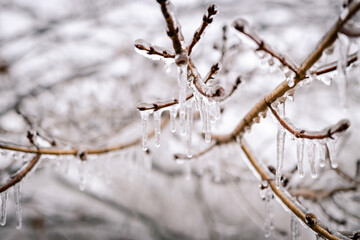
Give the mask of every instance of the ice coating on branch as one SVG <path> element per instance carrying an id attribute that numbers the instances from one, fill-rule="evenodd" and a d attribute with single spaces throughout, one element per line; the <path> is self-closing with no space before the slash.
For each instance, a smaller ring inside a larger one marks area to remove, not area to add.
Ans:
<path id="1" fill-rule="evenodd" d="M 295 73 L 286 67 L 286 71 L 284 71 L 285 77 L 289 87 L 293 87 L 295 83 Z"/>
<path id="2" fill-rule="evenodd" d="M 175 106 L 171 106 L 170 109 L 170 124 L 171 132 L 174 132 L 172 133 L 176 132 L 176 119 L 177 111 Z"/>
<path id="3" fill-rule="evenodd" d="M 21 229 L 22 225 L 22 215 L 21 198 L 21 181 L 14 186 L 14 196 L 16 208 L 16 214 L 18 221 L 16 228 L 19 229 Z"/>
<path id="4" fill-rule="evenodd" d="M 261 199 L 265 200 L 266 199 L 268 188 L 267 190 L 268 186 L 268 181 L 264 180 L 262 180 L 260 185 L 259 186 L 260 191 L 259 191 Z"/>
<path id="5" fill-rule="evenodd" d="M 6 204 L 7 206 L 8 191 L 6 190 L 1 193 L 1 212 L 0 225 L 3 226 L 6 224 L 7 212 L 7 208 Z"/>
<path id="6" fill-rule="evenodd" d="M 273 194 L 271 189 L 267 187 L 267 191 L 265 201 L 265 222 L 264 226 L 265 238 L 269 238 L 271 235 L 271 231 L 273 227 L 273 219 L 274 215 L 273 210 L 273 203 L 272 198 L 273 200 Z"/>
<path id="7" fill-rule="evenodd" d="M 147 111 L 140 111 L 140 113 L 142 121 L 142 125 L 141 129 L 142 133 L 142 147 L 145 152 L 148 148 L 148 129 L 147 129 L 149 118 L 149 112 Z"/>
<path id="8" fill-rule="evenodd" d="M 298 240 L 300 235 L 299 232 L 299 223 L 296 216 L 293 214 L 291 214 L 291 240 Z"/>
<path id="9" fill-rule="evenodd" d="M 304 177 L 303 161 L 304 155 L 304 139 L 302 138 L 300 138 L 296 140 L 297 158 L 298 173 L 300 177 Z"/>
<path id="10" fill-rule="evenodd" d="M 316 178 L 317 176 L 315 160 L 316 152 L 316 148 L 315 144 L 312 140 L 308 140 L 307 143 L 308 158 L 310 167 L 311 175 L 312 178 Z"/>
<path id="11" fill-rule="evenodd" d="M 134 43 L 135 51 L 141 55 L 148 58 L 152 60 L 162 60 L 167 59 L 167 61 L 174 62 L 174 53 L 169 50 L 156 46 L 154 46 L 142 39 L 136 39 Z"/>
<path id="12" fill-rule="evenodd" d="M 339 56 L 337 68 L 338 75 L 337 79 L 338 89 L 340 100 L 342 106 L 345 107 L 347 106 L 347 93 L 346 95 L 347 81 L 346 71 L 347 63 L 347 57 L 349 49 L 349 45 L 350 41 L 349 41 L 348 37 L 342 34 L 338 34 L 339 46 L 338 51 L 339 49 Z"/>
<path id="13" fill-rule="evenodd" d="M 277 145 L 276 147 L 277 155 L 276 174 L 275 183 L 277 188 L 279 188 L 280 187 L 281 173 L 283 165 L 284 157 L 285 136 L 285 131 L 283 127 L 279 124 L 278 123 L 277 138 L 277 142 L 276 140 Z M 284 117 L 285 115 L 285 104 L 283 103 L 279 103 L 278 108 L 278 112 L 281 117 Z"/>
<path id="14" fill-rule="evenodd" d="M 187 84 L 187 65 L 182 65 L 184 66 L 178 66 L 178 72 L 179 76 L 178 80 L 179 90 L 179 107 L 180 127 L 180 131 L 181 135 L 185 135 L 186 133 L 186 123 L 185 125 L 186 117 L 186 100 L 187 94 L 186 96 Z"/>
<path id="15" fill-rule="evenodd" d="M 155 147 L 160 147 L 160 142 L 161 126 L 161 110 L 160 110 L 153 112 L 154 121 L 154 125 L 155 141 Z"/>
<path id="16" fill-rule="evenodd" d="M 187 118 L 186 123 L 187 141 L 187 157 L 190 158 L 192 157 L 192 137 L 193 119 L 193 102 L 194 101 L 190 100 L 187 102 L 186 111 L 187 109 L 186 118 Z"/>

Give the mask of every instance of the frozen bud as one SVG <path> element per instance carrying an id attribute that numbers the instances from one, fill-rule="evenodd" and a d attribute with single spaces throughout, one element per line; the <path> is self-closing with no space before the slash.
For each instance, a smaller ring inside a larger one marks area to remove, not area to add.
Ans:
<path id="1" fill-rule="evenodd" d="M 182 51 L 181 53 L 176 55 L 175 60 L 176 65 L 180 67 L 180 66 L 184 66 L 188 64 L 188 57 L 186 51 Z"/>
<path id="2" fill-rule="evenodd" d="M 216 98 L 221 98 L 225 96 L 225 92 L 224 88 L 219 85 L 217 85 L 213 87 L 213 96 Z"/>
<path id="3" fill-rule="evenodd" d="M 315 227 L 317 223 L 317 217 L 312 213 L 307 213 L 305 216 L 305 223 L 311 228 Z"/>
<path id="4" fill-rule="evenodd" d="M 76 154 L 78 158 L 82 161 L 86 161 L 87 159 L 87 152 L 84 150 L 78 150 Z"/>
<path id="5" fill-rule="evenodd" d="M 235 20 L 233 24 L 233 27 L 237 30 L 241 32 L 245 32 L 247 29 L 249 24 L 248 23 L 245 19 L 240 18 L 236 20 Z"/>

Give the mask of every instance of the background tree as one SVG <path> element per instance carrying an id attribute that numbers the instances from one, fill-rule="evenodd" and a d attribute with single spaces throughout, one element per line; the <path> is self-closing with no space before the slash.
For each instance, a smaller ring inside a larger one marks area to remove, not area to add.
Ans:
<path id="1" fill-rule="evenodd" d="M 1 2 L 0 28 L 1 126 L 1 188 L 2 209 L 1 224 L 1 236 L 7 239 L 77 239 L 81 238 L 108 239 L 262 239 L 266 236 L 277 239 L 301 238 L 308 239 L 315 235 L 310 229 L 296 226 L 302 221 L 317 234 L 328 239 L 357 239 L 359 227 L 359 163 L 357 154 L 358 108 L 358 21 L 355 14 L 360 4 L 356 1 L 340 5 L 336 1 L 320 2 L 244 1 L 219 2 L 218 7 L 203 1 L 174 1 L 177 11 L 166 1 L 45 1 L 36 2 Z M 134 43 L 136 51 L 157 61 L 151 61 L 135 53 Z M 281 204 L 274 204 L 274 196 Z"/>

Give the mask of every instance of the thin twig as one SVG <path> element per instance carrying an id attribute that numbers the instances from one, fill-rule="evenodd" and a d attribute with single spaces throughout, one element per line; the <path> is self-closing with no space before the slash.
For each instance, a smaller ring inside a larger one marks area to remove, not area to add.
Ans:
<path id="1" fill-rule="evenodd" d="M 157 0 L 157 1 L 161 6 L 161 10 L 167 25 L 167 33 L 170 39 L 172 40 L 173 46 L 174 49 L 176 54 L 179 54 L 183 52 L 183 50 L 180 39 L 179 34 L 181 34 L 180 31 L 179 27 L 175 25 L 173 17 L 169 11 L 168 7 L 171 3 L 167 0 Z"/>
<path id="2" fill-rule="evenodd" d="M 328 73 L 336 70 L 337 68 L 338 62 L 336 61 L 333 62 L 328 64 L 319 68 L 319 69 L 314 72 L 313 72 L 310 74 L 320 75 Z M 357 61 L 357 57 L 356 53 L 349 55 L 348 57 L 347 66 L 349 66 L 356 61 Z"/>
<path id="3" fill-rule="evenodd" d="M 212 150 L 216 145 L 217 144 L 211 144 L 209 147 L 200 152 L 196 154 L 191 157 L 189 157 L 183 154 L 174 154 L 174 158 L 175 160 L 179 159 L 184 160 L 190 160 L 198 158 L 204 155 Z"/>
<path id="4" fill-rule="evenodd" d="M 19 182 L 30 172 L 37 163 L 39 161 L 41 154 L 36 154 L 38 155 L 34 156 L 27 166 L 22 170 L 17 173 L 11 177 L 10 181 L 7 182 L 7 183 L 0 187 L 0 193 L 4 191 L 5 191 Z"/>
<path id="5" fill-rule="evenodd" d="M 348 239 L 348 238 L 335 231 L 331 231 L 326 227 L 317 219 L 315 215 L 307 212 L 304 207 L 301 206 L 298 202 L 291 198 L 289 193 L 287 193 L 285 189 L 281 188 L 278 189 L 275 185 L 275 183 L 272 179 L 275 177 L 269 175 L 271 174 L 264 170 L 263 168 L 253 156 L 250 151 L 246 144 L 242 140 L 241 147 L 254 170 L 259 174 L 261 180 L 265 180 L 268 181 L 269 185 L 274 193 L 282 202 L 289 209 L 303 222 L 311 228 L 315 232 L 327 239 L 334 240 L 344 239 Z"/>
<path id="6" fill-rule="evenodd" d="M 255 51 L 262 51 L 266 52 L 272 56 L 280 61 L 282 65 L 286 66 L 295 73 L 297 73 L 297 68 L 296 64 L 292 63 L 290 59 L 286 59 L 289 57 L 286 57 L 273 49 L 261 39 L 253 33 L 245 26 L 244 25 L 244 21 L 240 21 L 242 22 L 242 25 L 239 21 L 234 23 L 234 28 L 248 37 L 258 45 L 258 47 Z"/>
<path id="7" fill-rule="evenodd" d="M 41 154 L 52 155 L 72 155 L 76 156 L 80 152 L 84 153 L 87 155 L 91 155 L 104 154 L 110 152 L 121 150 L 139 144 L 141 141 L 141 137 L 124 144 L 120 144 L 107 147 L 98 148 L 82 149 L 64 149 L 42 148 L 33 148 L 26 146 L 20 146 L 9 143 L 0 142 L 0 149 L 2 149 L 20 152 L 29 153 Z M 165 126 L 169 120 L 169 116 L 163 120 L 161 124 L 161 128 Z M 149 137 L 154 136 L 154 129 L 149 133 Z"/>
<path id="8" fill-rule="evenodd" d="M 217 14 L 218 10 L 216 9 L 216 5 L 212 4 L 208 7 L 207 12 L 207 16 L 206 13 L 203 17 L 202 25 L 201 25 L 200 29 L 195 32 L 193 37 L 192 41 L 187 48 L 188 54 L 188 56 L 190 56 L 192 52 L 193 47 L 198 43 L 200 39 L 208 25 L 212 23 L 213 19 L 212 17 Z"/>
<path id="9" fill-rule="evenodd" d="M 164 50 L 161 52 L 157 50 L 157 49 L 151 46 L 148 48 L 145 46 L 141 44 L 135 43 L 134 45 L 137 49 L 141 50 L 146 51 L 148 55 L 158 55 L 164 58 L 174 58 L 175 56 L 174 54 L 170 54 L 165 50 Z"/>
<path id="10" fill-rule="evenodd" d="M 333 137 L 332 137 L 335 133 L 339 133 L 344 131 L 348 129 L 350 125 L 348 121 L 344 120 L 342 120 L 337 124 L 336 128 L 332 129 L 331 127 L 325 132 L 327 133 L 322 133 L 325 131 L 314 132 L 313 134 L 309 134 L 305 133 L 305 130 L 302 130 L 298 131 L 292 128 L 285 120 L 281 118 L 277 112 L 275 111 L 271 105 L 267 105 L 275 117 L 282 126 L 289 132 L 297 138 L 318 139 L 324 139 L 329 138 L 333 139 Z"/>

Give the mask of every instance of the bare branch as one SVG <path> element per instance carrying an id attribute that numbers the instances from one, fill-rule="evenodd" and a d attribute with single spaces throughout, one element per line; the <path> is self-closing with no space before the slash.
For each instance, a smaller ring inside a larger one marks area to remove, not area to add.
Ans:
<path id="1" fill-rule="evenodd" d="M 203 17 L 202 25 L 200 27 L 194 34 L 192 41 L 187 48 L 188 54 L 190 56 L 192 52 L 193 47 L 198 43 L 200 39 L 208 25 L 212 23 L 213 19 L 213 16 L 217 14 L 218 11 L 216 5 L 214 4 L 212 4 L 208 7 L 207 12 L 207 16 L 205 12 L 205 14 Z"/>
<path id="2" fill-rule="evenodd" d="M 337 133 L 340 133 L 347 130 L 350 126 L 350 122 L 347 120 L 342 120 L 333 126 L 328 128 L 325 130 L 316 132 L 314 131 L 313 130 L 311 134 L 307 134 L 305 130 L 299 130 L 301 131 L 296 130 L 290 126 L 291 125 L 285 121 L 287 120 L 282 119 L 279 115 L 273 108 L 271 105 L 267 105 L 275 117 L 278 121 L 286 130 L 292 134 L 297 138 L 318 139 L 322 139 L 329 138 L 333 139 L 333 135 Z"/>

